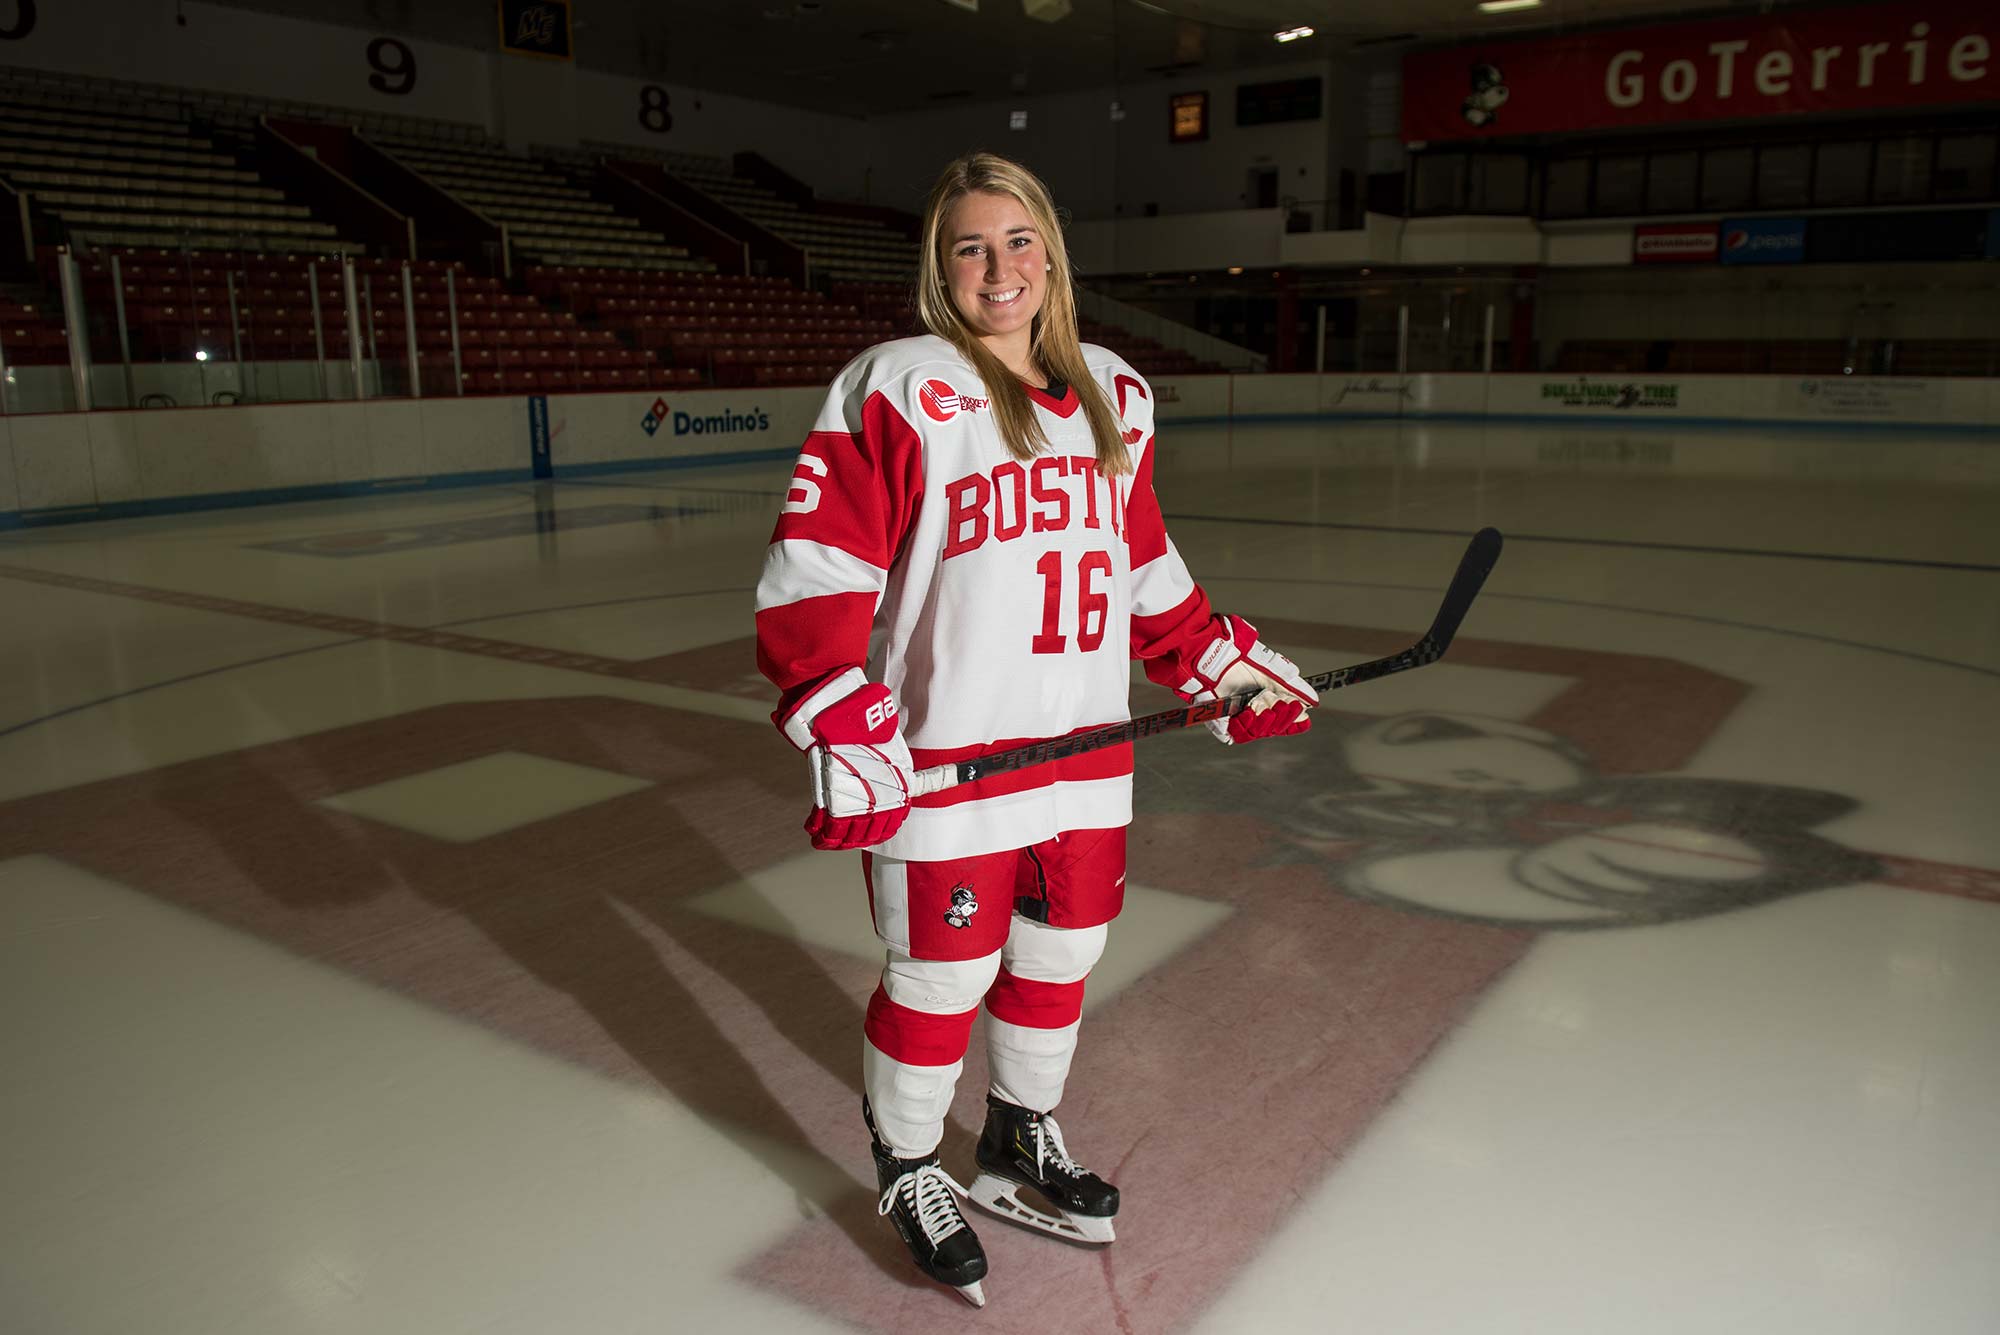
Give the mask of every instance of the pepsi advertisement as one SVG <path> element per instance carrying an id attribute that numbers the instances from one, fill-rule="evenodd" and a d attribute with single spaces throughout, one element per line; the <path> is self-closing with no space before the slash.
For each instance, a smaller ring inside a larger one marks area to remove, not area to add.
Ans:
<path id="1" fill-rule="evenodd" d="M 1726 219 L 1721 227 L 1719 257 L 1724 264 L 1778 264 L 1803 262 L 1806 251 L 1806 221 L 1800 218 L 1780 219 Z"/>

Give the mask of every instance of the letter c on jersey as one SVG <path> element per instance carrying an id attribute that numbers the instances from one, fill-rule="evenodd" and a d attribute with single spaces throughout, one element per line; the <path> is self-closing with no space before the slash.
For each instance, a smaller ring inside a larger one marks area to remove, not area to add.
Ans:
<path id="1" fill-rule="evenodd" d="M 1140 398 L 1149 397 L 1142 382 L 1132 377 L 1120 374 L 1114 378 L 1118 409 L 1121 419 L 1124 417 L 1128 388 L 1137 392 Z M 1138 443 L 1142 433 L 1139 428 L 1131 427 L 1124 432 L 1122 438 L 1125 444 L 1130 445 Z"/>

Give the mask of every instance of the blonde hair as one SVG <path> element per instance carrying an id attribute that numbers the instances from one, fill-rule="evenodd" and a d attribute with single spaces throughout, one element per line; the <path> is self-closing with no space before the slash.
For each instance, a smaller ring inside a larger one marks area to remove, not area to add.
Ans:
<path id="1" fill-rule="evenodd" d="M 1043 241 L 1050 268 L 1041 306 L 1032 323 L 1032 355 L 1043 370 L 1075 390 L 1096 445 L 1097 468 L 1105 476 L 1123 475 L 1133 469 L 1120 421 L 1103 387 L 1091 376 L 1081 349 L 1071 274 L 1063 235 L 1048 189 L 1033 173 L 1017 163 L 990 153 L 971 153 L 948 164 L 933 188 L 924 213 L 916 305 L 922 323 L 929 332 L 952 343 L 980 375 L 991 395 L 996 422 L 1011 455 L 1025 462 L 1051 447 L 1022 382 L 980 340 L 952 301 L 945 270 L 945 217 L 959 200 L 975 192 L 1008 196 L 1020 203 Z"/>

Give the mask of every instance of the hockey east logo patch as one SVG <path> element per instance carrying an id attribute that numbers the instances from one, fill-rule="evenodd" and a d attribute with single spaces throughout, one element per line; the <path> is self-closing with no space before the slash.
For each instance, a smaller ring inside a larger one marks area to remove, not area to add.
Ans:
<path id="1" fill-rule="evenodd" d="M 946 923 L 957 930 L 969 926 L 979 906 L 972 887 L 966 884 L 958 884 L 951 889 L 951 903 L 944 915 Z"/>
<path id="2" fill-rule="evenodd" d="M 987 407 L 989 400 L 960 394 L 948 383 L 938 378 L 925 381 L 919 392 L 920 403 L 927 416 L 940 423 L 949 421 L 960 411 L 971 413 Z"/>

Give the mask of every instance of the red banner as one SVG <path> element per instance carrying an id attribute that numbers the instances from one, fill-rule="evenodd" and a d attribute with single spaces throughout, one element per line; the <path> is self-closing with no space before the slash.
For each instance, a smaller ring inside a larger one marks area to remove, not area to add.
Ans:
<path id="1" fill-rule="evenodd" d="M 1403 66 L 1403 138 L 1415 143 L 1794 115 L 1894 109 L 2000 100 L 2000 65 L 1993 53 L 2000 36 L 2000 6 L 1969 0 L 1834 9 L 1754 18 L 1604 31 L 1544 40 L 1498 41 L 1411 54 Z"/>
<path id="2" fill-rule="evenodd" d="M 1718 254 L 1718 228 L 1715 222 L 1640 225 L 1635 228 L 1633 258 L 1636 263 L 1665 263 L 1714 261 Z"/>

